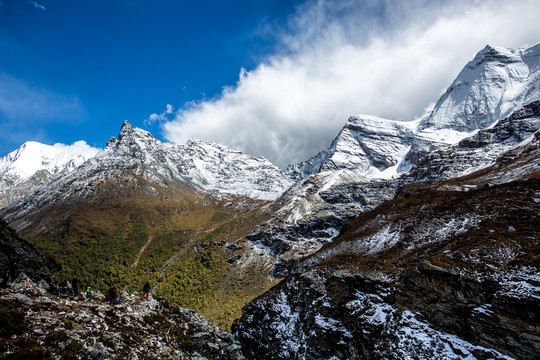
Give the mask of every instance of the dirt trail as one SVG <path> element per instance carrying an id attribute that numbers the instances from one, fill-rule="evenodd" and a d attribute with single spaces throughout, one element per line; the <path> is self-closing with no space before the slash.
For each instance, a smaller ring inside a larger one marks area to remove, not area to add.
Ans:
<path id="1" fill-rule="evenodd" d="M 136 256 L 136 258 L 134 262 L 131 266 L 132 268 L 138 266 L 140 259 L 143 253 L 147 247 L 151 242 L 152 241 L 152 237 L 150 236 L 147 241 L 139 251 Z"/>

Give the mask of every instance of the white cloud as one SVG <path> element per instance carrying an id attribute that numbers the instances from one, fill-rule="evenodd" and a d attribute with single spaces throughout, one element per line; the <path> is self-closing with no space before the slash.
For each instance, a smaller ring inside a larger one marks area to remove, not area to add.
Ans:
<path id="1" fill-rule="evenodd" d="M 233 86 L 227 87 L 213 99 L 188 104 L 177 112 L 175 119 L 163 124 L 166 138 L 181 144 L 190 138 L 210 139 L 254 155 L 262 155 L 280 166 L 304 160 L 328 146 L 350 115 L 365 113 L 393 119 L 410 120 L 424 113 L 426 106 L 435 101 L 468 61 L 487 44 L 511 47 L 522 47 L 537 44 L 540 33 L 540 16 L 537 10 L 537 1 L 492 0 L 484 1 L 396 1 L 352 0 L 336 2 L 319 0 L 309 2 L 299 7 L 297 13 L 291 17 L 286 32 L 275 30 L 281 37 L 281 50 L 251 71 L 241 69 L 238 82 Z M 160 115 L 153 114 L 161 121 Z"/>
<path id="2" fill-rule="evenodd" d="M 145 119 L 144 122 L 145 126 L 150 126 L 157 122 L 164 122 L 170 119 L 166 116 L 174 113 L 174 108 L 171 104 L 167 104 L 166 106 L 166 110 L 160 114 L 154 113 L 149 116 L 149 118 Z"/>
<path id="3" fill-rule="evenodd" d="M 32 5 L 36 8 L 44 11 L 46 10 L 46 7 L 40 4 L 35 1 L 28 1 L 28 3 Z"/>

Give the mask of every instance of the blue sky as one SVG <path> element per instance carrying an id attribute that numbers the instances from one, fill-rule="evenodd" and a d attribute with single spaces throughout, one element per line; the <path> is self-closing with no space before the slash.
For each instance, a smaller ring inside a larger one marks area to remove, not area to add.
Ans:
<path id="1" fill-rule="evenodd" d="M 0 155 L 4 155 L 18 147 L 26 140 L 35 140 L 47 143 L 61 142 L 68 143 L 82 139 L 95 146 L 103 147 L 109 137 L 117 135 L 121 124 L 125 119 L 161 138 L 161 132 L 157 126 L 145 126 L 144 120 L 167 103 L 179 108 L 186 102 L 214 96 L 227 84 L 234 84 L 242 67 L 250 69 L 274 46 L 274 37 L 261 31 L 263 24 L 282 22 L 294 9 L 294 2 L 281 0 L 203 1 L 184 1 L 50 0 L 27 1 L 21 0 L 0 0 L 0 94 L 3 98 L 0 104 Z"/>
<path id="2" fill-rule="evenodd" d="M 149 131 L 161 140 L 183 143 L 190 138 L 215 141 L 256 156 L 264 156 L 281 167 L 306 159 L 330 144 L 349 116 L 363 113 L 392 119 L 408 121 L 422 115 L 441 94 L 468 61 L 487 44 L 509 47 L 526 47 L 540 42 L 540 19 L 537 0 L 313 0 L 297 1 L 275 0 L 194 1 L 172 0 L 35 0 L 0 0 L 0 156 L 7 154 L 29 139 L 49 144 L 84 140 L 93 146 L 103 147 L 109 137 L 116 136 L 124 120 Z"/>

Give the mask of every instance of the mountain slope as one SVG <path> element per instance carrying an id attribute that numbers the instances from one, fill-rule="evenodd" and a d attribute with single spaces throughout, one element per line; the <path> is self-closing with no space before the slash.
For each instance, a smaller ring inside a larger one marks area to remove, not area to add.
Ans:
<path id="1" fill-rule="evenodd" d="M 463 178 L 433 183 L 411 184 L 402 188 L 397 197 L 360 216 L 346 226 L 339 237 L 293 267 L 290 276 L 277 286 L 246 306 L 235 329 L 247 358 L 300 359 L 332 358 L 337 359 L 399 359 L 403 358 L 488 359 L 536 359 L 540 354 L 540 342 L 538 322 L 540 290 L 538 277 L 540 246 L 538 236 L 537 215 L 540 210 L 540 133 L 528 143 L 506 153 L 492 166 Z M 485 186 L 486 180 L 497 185 Z"/>
<path id="2" fill-rule="evenodd" d="M 143 277 L 159 284 L 156 294 L 200 311 L 225 327 L 237 316 L 245 301 L 268 289 L 275 281 L 267 277 L 270 268 L 264 260 L 259 258 L 251 245 L 239 242 L 252 227 L 268 218 L 262 211 L 269 202 L 258 198 L 275 197 L 290 180 L 276 167 L 264 160 L 251 157 L 210 142 L 191 141 L 184 145 L 161 143 L 147 132 L 133 127 L 125 122 L 118 137 L 110 139 L 105 149 L 79 166 L 76 170 L 65 174 L 0 211 L 11 225 L 32 243 L 42 247 L 60 266 L 55 275 L 60 279 L 70 278 L 75 271 L 93 286 L 105 290 L 110 281 L 121 284 L 131 291 L 138 290 Z M 240 256 L 245 258 L 240 265 L 236 263 Z"/>

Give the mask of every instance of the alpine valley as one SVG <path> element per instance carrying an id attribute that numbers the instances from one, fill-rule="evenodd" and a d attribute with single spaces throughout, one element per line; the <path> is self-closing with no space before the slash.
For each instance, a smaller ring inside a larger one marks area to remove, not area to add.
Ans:
<path id="1" fill-rule="evenodd" d="M 75 358 L 155 358 L 176 358 L 221 359 L 540 359 L 540 54 L 540 44 L 523 50 L 486 46 L 464 68 L 426 117 L 409 121 L 395 121 L 367 115 L 351 116 L 330 145 L 312 158 L 283 170 L 266 161 L 209 141 L 190 140 L 184 145 L 165 143 L 124 121 L 118 135 L 110 139 L 102 151 L 80 142 L 62 147 L 29 142 L 0 160 L 0 216 L 2 220 L 1 276 L 5 278 L 16 259 L 22 275 L 43 286 L 23 286 L 16 282 L 0 293 L 0 316 L 19 321 L 15 330 L 2 327 L 0 358 L 20 358 L 30 344 L 40 357 L 60 358 L 59 343 Z M 125 293 L 126 304 L 115 307 L 105 323 L 101 305 L 77 297 L 69 301 L 41 291 L 52 281 L 70 279 L 76 272 L 82 283 L 103 291 L 113 282 Z M 132 295 L 147 280 L 152 284 L 153 306 L 165 308 L 179 331 L 167 331 L 167 344 L 179 352 L 164 351 L 166 323 Z M 87 315 L 66 317 L 71 308 Z M 141 346 L 157 349 L 147 353 Z"/>

